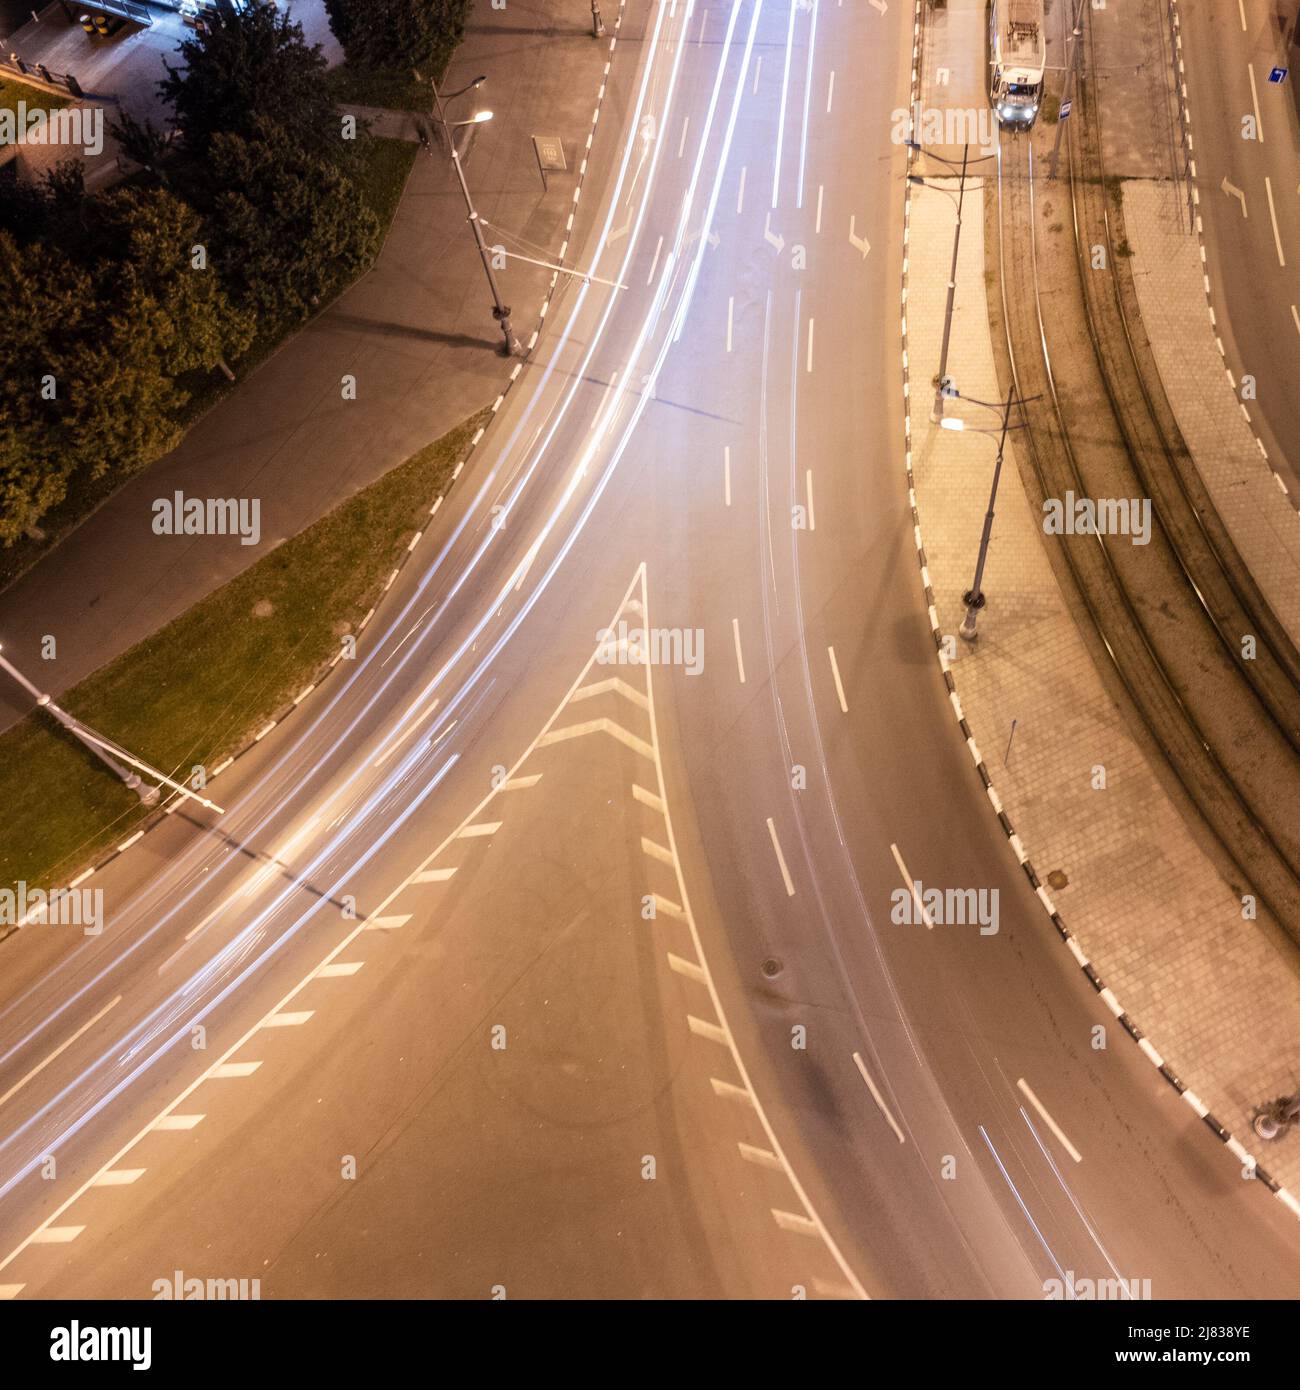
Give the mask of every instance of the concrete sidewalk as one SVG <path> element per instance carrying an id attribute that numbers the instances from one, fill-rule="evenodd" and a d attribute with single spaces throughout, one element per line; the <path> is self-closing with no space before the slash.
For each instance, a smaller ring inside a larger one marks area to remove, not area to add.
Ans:
<path id="1" fill-rule="evenodd" d="M 385 247 L 373 269 L 198 422 L 178 449 L 132 480 L 35 567 L 0 595 L 0 643 L 37 682 L 56 695 L 138 642 L 508 388 L 514 366 L 495 353 L 499 337 L 461 196 L 445 154 L 419 155 Z M 513 0 L 508 12 L 481 0 L 446 79 L 451 88 L 485 72 L 494 121 L 476 129 L 464 163 L 483 217 L 541 249 L 530 254 L 554 259 L 594 213 L 618 141 L 648 0 L 604 6 L 608 35 L 597 42 L 590 34 L 589 17 L 562 0 Z M 261 499 L 261 544 L 244 547 L 237 537 L 158 537 L 151 532 L 152 502 L 180 490 L 187 496 Z M 553 273 L 512 260 L 499 277 L 520 337 L 527 342 L 552 291 Z M 568 171 L 551 174 L 544 192 L 531 141 L 534 133 L 560 137 Z M 7 727 L 29 708 L 8 687 L 0 689 L 0 727 Z M 41 660 L 40 645 L 46 635 L 57 639 L 57 660 Z M 342 400 L 343 376 L 356 377 L 356 400 Z M 587 176 L 585 199 L 574 203 L 583 170 Z M 584 142 L 596 130 L 588 169 Z M 571 233 L 565 222 L 575 211 L 581 219 Z"/>

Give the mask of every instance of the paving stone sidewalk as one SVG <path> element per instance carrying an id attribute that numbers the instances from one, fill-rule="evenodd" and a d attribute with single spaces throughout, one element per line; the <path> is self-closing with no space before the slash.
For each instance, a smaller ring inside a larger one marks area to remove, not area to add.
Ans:
<path id="1" fill-rule="evenodd" d="M 1039 516 L 1032 511 L 1014 464 L 1014 443 L 1002 474 L 977 647 L 957 640 L 953 672 L 959 696 L 1003 802 L 1041 876 L 1060 870 L 1069 884 L 1051 892 L 1060 912 L 1124 1007 L 1188 1084 L 1282 1183 L 1300 1186 L 1300 1134 L 1265 1147 L 1249 1132 L 1253 1107 L 1261 1100 L 1300 1088 L 1300 979 L 1260 926 L 1242 920 L 1240 905 L 1169 800 L 1095 669 L 1050 568 Z M 995 441 L 981 434 L 944 431 L 929 421 L 927 383 L 938 363 L 954 215 L 953 201 L 940 190 L 913 189 L 908 307 L 910 361 L 917 390 L 912 417 L 914 466 L 921 528 L 942 629 L 955 635 L 963 614 L 961 595 L 970 583 L 993 467 Z M 1000 394 L 991 346 L 986 293 L 981 188 L 967 186 L 950 369 L 964 394 L 990 401 Z M 1106 768 L 1106 789 L 1092 790 L 1093 767 Z M 1001 765 L 1014 719 L 1017 724 L 1008 762 Z M 1116 1027 L 1111 1046 L 1134 1046 Z M 972 424 L 986 425 L 981 412 L 968 406 Z"/>

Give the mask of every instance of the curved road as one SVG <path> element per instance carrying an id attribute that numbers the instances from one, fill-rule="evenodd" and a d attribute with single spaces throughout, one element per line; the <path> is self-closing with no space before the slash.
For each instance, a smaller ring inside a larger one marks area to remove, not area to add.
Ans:
<path id="1" fill-rule="evenodd" d="M 825 0 L 668 3 L 646 6 L 640 67 L 608 191 L 579 261 L 628 288 L 577 287 L 348 665 L 220 781 L 221 818 L 180 811 L 101 875 L 110 927 L 97 939 L 28 931 L 6 944 L 10 999 L 0 1013 L 0 1282 L 11 1297 L 146 1296 L 172 1276 L 261 1280 L 263 1296 L 648 1297 L 1040 1297 L 1051 1278 L 1148 1279 L 1154 1297 L 1300 1295 L 1300 1232 L 1137 1054 L 1067 954 L 1023 877 L 957 735 L 929 638 L 904 487 L 898 338 L 903 157 L 888 135 L 910 85 L 911 13 Z M 892 921 L 905 867 L 924 886 L 996 894 L 998 930 Z M 628 660 L 646 622 L 665 644 L 662 665 Z"/>

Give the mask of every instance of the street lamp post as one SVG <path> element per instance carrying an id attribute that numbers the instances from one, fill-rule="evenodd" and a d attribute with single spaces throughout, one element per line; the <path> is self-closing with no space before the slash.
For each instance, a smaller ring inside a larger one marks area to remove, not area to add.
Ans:
<path id="1" fill-rule="evenodd" d="M 1074 87 L 1081 45 L 1083 15 L 1085 7 L 1085 0 L 1078 0 L 1071 35 L 1071 50 L 1061 102 L 1062 107 L 1069 100 Z M 1048 179 L 1053 182 L 1057 177 L 1057 167 L 1064 122 L 1058 112 L 1058 120 L 1052 149 L 1049 159 Z"/>
<path id="2" fill-rule="evenodd" d="M 990 541 L 1007 435 L 1010 429 L 1021 427 L 1009 424 L 1013 403 L 1022 406 L 1040 397 L 1034 396 L 1020 400 L 1014 397 L 1014 385 L 1009 389 L 1005 403 L 999 405 L 969 397 L 960 398 L 989 409 L 1002 412 L 1001 426 L 998 435 L 998 446 L 989 501 L 984 520 L 973 585 L 963 596 L 966 612 L 958 634 L 969 643 L 977 639 L 977 614 L 987 603 L 981 587 Z M 942 428 L 958 431 L 972 429 L 976 432 L 993 436 L 995 431 L 969 426 L 960 417 L 947 417 L 942 422 Z"/>
<path id="3" fill-rule="evenodd" d="M 597 38 L 601 37 L 605 32 L 605 26 L 598 5 L 597 0 L 591 0 L 592 24 L 592 35 Z"/>
<path id="4" fill-rule="evenodd" d="M 492 315 L 500 327 L 503 335 L 502 356 L 523 355 L 523 349 L 512 328 L 509 307 L 503 301 L 491 262 L 491 258 L 465 176 L 452 131 L 460 127 L 482 123 L 492 118 L 491 111 L 479 111 L 469 120 L 448 123 L 445 109 L 446 103 L 480 85 L 487 78 L 479 77 L 467 86 L 444 99 L 439 90 L 435 79 L 430 79 L 437 117 L 446 138 L 452 162 L 467 209 L 468 218 L 493 299 Z"/>
<path id="5" fill-rule="evenodd" d="M 129 754 L 62 709 L 49 695 L 38 688 L 4 657 L 0 655 L 0 669 L 4 670 L 35 699 L 38 706 L 45 709 L 58 723 L 109 767 L 129 789 L 135 791 L 144 805 L 151 806 L 159 801 L 160 787 L 147 785 L 138 773 L 142 772 L 186 798 L 196 801 L 221 814 L 222 808 Z"/>
<path id="6" fill-rule="evenodd" d="M 988 507 L 984 520 L 973 585 L 963 596 L 966 612 L 958 634 L 968 642 L 976 641 L 977 635 L 977 613 L 985 606 L 986 600 L 981 587 L 993 523 L 996 499 L 1004 456 L 1005 442 L 1009 424 L 1014 387 L 1010 387 L 1005 404 Z"/>
<path id="7" fill-rule="evenodd" d="M 966 177 L 969 166 L 969 142 L 963 148 L 958 195 L 955 200 L 956 218 L 940 360 L 931 419 L 937 422 L 943 419 L 948 357 L 955 304 L 955 294 Z M 955 169 L 955 163 L 924 149 L 917 141 L 909 140 L 908 147 Z M 951 191 L 926 182 L 921 175 L 908 174 L 908 182 L 916 186 L 930 187 L 952 198 Z"/>

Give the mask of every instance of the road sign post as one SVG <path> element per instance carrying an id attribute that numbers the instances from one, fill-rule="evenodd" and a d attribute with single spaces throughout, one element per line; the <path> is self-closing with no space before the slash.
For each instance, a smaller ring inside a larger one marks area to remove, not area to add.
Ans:
<path id="1" fill-rule="evenodd" d="M 542 136 L 534 135 L 532 139 L 539 170 L 543 183 L 544 191 L 548 190 L 547 172 L 565 172 L 567 168 L 562 139 L 558 136 Z"/>

